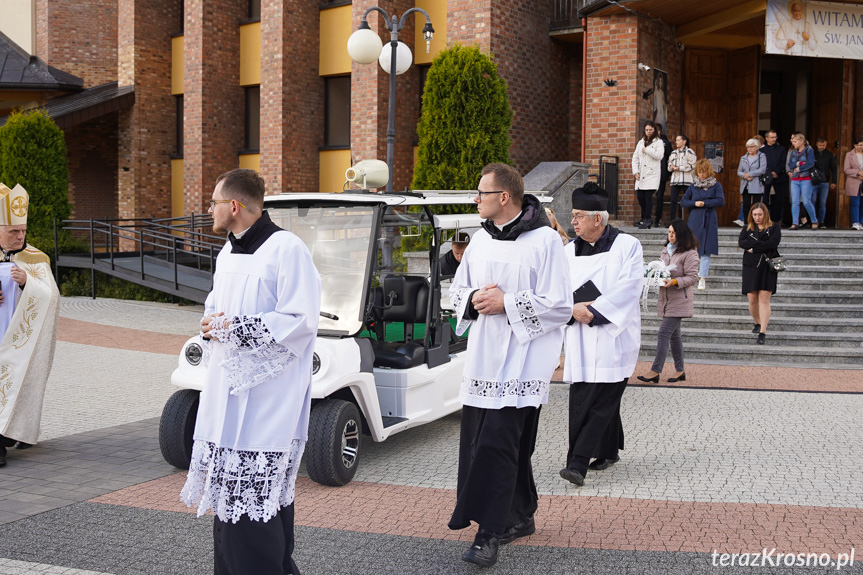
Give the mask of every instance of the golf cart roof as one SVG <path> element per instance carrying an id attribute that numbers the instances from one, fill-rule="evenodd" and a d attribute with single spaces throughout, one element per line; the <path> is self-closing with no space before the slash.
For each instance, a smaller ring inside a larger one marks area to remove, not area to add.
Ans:
<path id="1" fill-rule="evenodd" d="M 474 205 L 475 190 L 455 190 L 451 191 L 431 190 L 415 190 L 411 192 L 387 194 L 366 192 L 324 193 L 285 193 L 265 197 L 265 203 L 295 202 L 310 203 L 326 203 L 335 202 L 342 203 L 379 204 L 391 206 L 459 205 Z M 551 198 L 546 191 L 525 191 L 538 197 L 541 202 L 546 203 L 551 202 Z"/>

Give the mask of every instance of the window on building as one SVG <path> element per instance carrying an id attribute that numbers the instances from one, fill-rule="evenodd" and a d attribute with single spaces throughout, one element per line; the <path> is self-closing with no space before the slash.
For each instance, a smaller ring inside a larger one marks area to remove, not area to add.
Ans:
<path id="1" fill-rule="evenodd" d="M 325 116 L 325 147 L 336 148 L 350 148 L 350 86 L 351 80 L 350 76 L 326 77 Z"/>
<path id="2" fill-rule="evenodd" d="M 261 0 L 249 0 L 249 4 L 248 17 L 250 19 L 260 20 L 261 16 Z"/>
<path id="3" fill-rule="evenodd" d="M 252 152 L 257 152 L 260 148 L 260 86 L 245 87 L 245 136 L 244 145 L 245 151 Z"/>
<path id="4" fill-rule="evenodd" d="M 176 155 L 180 157 L 183 155 L 183 144 L 184 122 L 184 115 L 183 96 L 179 95 L 175 97 L 176 124 L 175 145 Z"/>

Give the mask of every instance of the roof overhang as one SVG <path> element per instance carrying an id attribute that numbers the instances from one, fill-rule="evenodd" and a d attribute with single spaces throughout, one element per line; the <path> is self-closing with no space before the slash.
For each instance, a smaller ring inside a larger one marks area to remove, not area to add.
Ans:
<path id="1" fill-rule="evenodd" d="M 117 81 L 81 91 L 75 94 L 58 97 L 47 100 L 40 108 L 53 119 L 61 130 L 66 130 L 74 126 L 131 106 L 134 102 L 134 86 L 119 87 Z M 8 116 L 0 117 L 0 126 L 5 124 Z"/>

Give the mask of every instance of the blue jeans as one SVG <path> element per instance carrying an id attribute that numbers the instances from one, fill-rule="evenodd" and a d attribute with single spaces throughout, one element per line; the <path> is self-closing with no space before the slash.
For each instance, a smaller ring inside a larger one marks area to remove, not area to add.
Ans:
<path id="1" fill-rule="evenodd" d="M 791 197 L 792 221 L 792 225 L 799 225 L 800 207 L 802 201 L 812 223 L 817 223 L 817 216 L 811 200 L 812 194 L 812 189 L 811 180 L 791 180 L 790 193 Z"/>
<path id="2" fill-rule="evenodd" d="M 710 254 L 705 254 L 700 256 L 699 273 L 699 278 L 706 278 L 708 275 L 710 264 L 711 258 Z"/>
<path id="3" fill-rule="evenodd" d="M 817 211 L 818 217 L 818 222 L 823 224 L 826 218 L 827 200 L 830 183 L 828 182 L 824 182 L 813 187 L 812 198 L 812 202 Z"/>
<path id="4" fill-rule="evenodd" d="M 860 196 L 849 196 L 850 208 L 850 212 L 852 223 L 859 223 L 863 222 L 863 202 L 861 202 Z"/>

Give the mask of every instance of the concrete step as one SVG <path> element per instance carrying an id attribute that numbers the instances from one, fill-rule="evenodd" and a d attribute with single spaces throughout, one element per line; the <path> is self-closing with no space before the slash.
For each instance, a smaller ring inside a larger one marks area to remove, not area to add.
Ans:
<path id="1" fill-rule="evenodd" d="M 769 332 L 793 332 L 808 333 L 814 343 L 820 341 L 822 335 L 833 333 L 842 334 L 846 337 L 853 339 L 863 339 L 863 318 L 847 318 L 843 317 L 826 319 L 804 314 L 788 317 L 777 316 L 773 314 L 769 323 Z M 751 318 L 748 314 L 740 315 L 706 315 L 698 314 L 694 317 L 684 319 L 683 324 L 685 330 L 730 330 L 740 334 L 746 334 L 753 326 Z M 661 320 L 655 314 L 655 309 L 642 315 L 642 334 L 648 329 L 652 329 L 654 334 L 657 327 Z"/>
<path id="2" fill-rule="evenodd" d="M 777 294 L 771 299 L 771 305 L 774 309 L 777 305 L 793 308 L 797 306 L 801 315 L 812 314 L 815 308 L 821 309 L 825 305 L 832 305 L 850 307 L 849 312 L 853 314 L 855 310 L 863 313 L 863 292 L 825 290 L 817 288 L 810 290 L 798 289 L 790 289 L 779 284 Z M 722 280 L 708 278 L 707 290 L 696 290 L 694 304 L 697 310 L 713 304 L 724 303 L 746 307 L 748 301 L 747 297 L 741 293 L 741 280 L 728 280 L 724 282 L 727 287 L 718 287 Z M 651 293 L 647 310 L 655 310 L 657 298 L 655 294 Z"/>
<path id="3" fill-rule="evenodd" d="M 807 278 L 826 277 L 840 279 L 854 279 L 860 282 L 863 278 L 863 265 L 856 267 L 851 267 L 832 265 L 816 265 L 802 264 L 795 258 L 795 263 L 782 274 L 786 276 L 796 278 Z M 741 260 L 729 262 L 717 258 L 711 258 L 710 275 L 712 279 L 714 275 L 725 276 L 731 276 L 740 278 L 742 274 Z M 819 261 L 823 264 L 823 256 Z"/>
<path id="4" fill-rule="evenodd" d="M 804 366 L 813 364 L 850 366 L 863 365 L 863 348 L 856 349 L 846 348 L 826 348 L 814 346 L 791 346 L 777 345 L 772 334 L 768 332 L 766 345 L 756 345 L 754 334 L 747 334 L 751 337 L 742 337 L 739 344 L 705 343 L 689 340 L 684 341 L 684 354 L 687 361 L 703 360 L 729 362 L 746 365 L 761 365 L 767 363 L 776 363 L 788 366 Z M 655 353 L 656 342 L 654 337 L 653 341 L 647 340 L 642 342 L 641 359 L 652 360 Z"/>
<path id="5" fill-rule="evenodd" d="M 794 318 L 815 317 L 823 321 L 831 321 L 830 318 L 844 318 L 863 319 L 863 304 L 809 303 L 805 305 L 797 302 L 789 303 L 778 298 L 771 302 L 772 317 L 790 317 Z M 738 295 L 739 301 L 715 301 L 704 298 L 695 298 L 695 315 L 729 315 L 748 316 L 748 306 L 744 296 Z M 648 306 L 649 313 L 655 313 L 655 299 L 653 304 Z"/>
<path id="6" fill-rule="evenodd" d="M 822 332 L 816 335 L 807 331 L 788 331 L 774 330 L 775 325 L 772 321 L 768 328 L 771 344 L 787 347 L 803 347 L 809 345 L 816 345 L 821 348 L 841 348 L 863 350 L 863 333 Z M 726 329 L 690 327 L 688 319 L 683 321 L 682 329 L 685 348 L 691 342 L 710 344 L 721 344 L 731 347 L 755 338 L 756 334 L 751 333 L 752 322 L 747 324 L 741 329 Z M 642 330 L 643 343 L 655 342 L 652 348 L 654 352 L 658 328 L 658 323 L 651 325 L 643 325 Z"/>
<path id="7" fill-rule="evenodd" d="M 839 303 L 844 300 L 857 298 L 863 301 L 863 281 L 852 278 L 844 278 L 840 279 L 818 276 L 810 278 L 797 276 L 787 276 L 783 271 L 777 283 L 777 292 L 774 298 L 792 298 L 803 297 L 812 300 L 814 292 L 818 292 L 820 298 L 827 298 L 822 301 L 829 301 L 833 298 L 832 303 Z M 706 290 L 695 290 L 696 297 L 714 297 L 720 295 L 736 294 L 741 296 L 742 277 L 716 275 L 712 274 L 706 279 Z"/>

